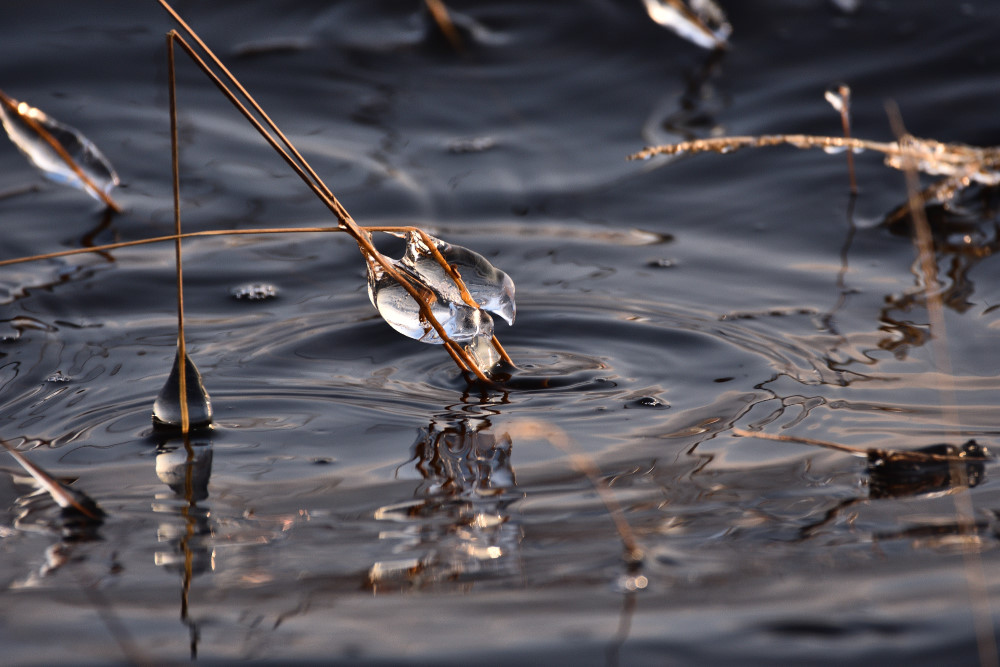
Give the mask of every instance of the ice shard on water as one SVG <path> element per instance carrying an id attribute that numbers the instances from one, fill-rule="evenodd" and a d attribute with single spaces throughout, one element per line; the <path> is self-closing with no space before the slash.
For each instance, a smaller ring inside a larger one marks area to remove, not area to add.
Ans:
<path id="1" fill-rule="evenodd" d="M 10 139 L 35 167 L 51 180 L 82 190 L 94 198 L 113 208 L 118 208 L 109 198 L 110 191 L 120 183 L 119 178 L 108 160 L 94 144 L 77 130 L 57 121 L 38 109 L 9 97 L 0 90 L 0 120 Z"/>

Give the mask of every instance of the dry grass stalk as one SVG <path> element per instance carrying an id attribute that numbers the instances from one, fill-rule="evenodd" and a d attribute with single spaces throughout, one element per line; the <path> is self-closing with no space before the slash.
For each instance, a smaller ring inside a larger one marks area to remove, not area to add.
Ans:
<path id="1" fill-rule="evenodd" d="M 881 459 L 896 461 L 908 461 L 916 463 L 967 463 L 974 457 L 961 453 L 952 455 L 927 452 L 893 449 L 879 449 L 855 447 L 827 441 L 790 435 L 780 435 L 735 428 L 730 431 L 736 436 L 822 447 L 846 453 L 855 456 L 867 458 L 874 456 Z"/>
<path id="2" fill-rule="evenodd" d="M 925 199 L 919 191 L 918 165 L 914 159 L 907 157 L 900 164 L 906 175 L 908 206 L 914 232 L 914 242 L 924 282 L 925 298 L 935 366 L 946 381 L 940 389 L 945 421 L 951 423 L 957 433 L 962 430 L 954 409 L 957 403 L 955 395 L 951 362 L 947 342 L 943 296 L 937 276 L 937 263 L 931 231 L 925 212 Z M 950 465 L 951 478 L 960 481 L 963 487 L 962 492 L 953 495 L 956 516 L 967 538 L 962 541 L 967 585 L 974 609 L 973 618 L 980 664 L 994 666 L 1000 663 L 990 601 L 986 591 L 986 579 L 978 549 L 975 512 L 968 486 L 967 470 L 960 462 L 952 461 Z M 886 108 L 894 132 L 900 141 L 909 136 L 905 129 L 898 107 L 891 102 Z"/>
<path id="3" fill-rule="evenodd" d="M 886 166 L 903 170 L 911 163 L 918 172 L 945 177 L 920 194 L 922 202 L 949 200 L 960 190 L 976 183 L 987 186 L 1000 186 L 1000 147 L 979 147 L 956 143 L 945 143 L 904 134 L 895 142 L 878 142 L 846 136 L 840 137 L 797 134 L 774 135 L 717 137 L 649 147 L 627 157 L 631 160 L 647 160 L 660 155 L 678 155 L 711 152 L 725 154 L 744 148 L 756 148 L 787 145 L 802 149 L 818 148 L 833 153 L 845 150 L 857 152 L 870 151 L 883 153 Z"/>
<path id="4" fill-rule="evenodd" d="M 203 52 L 203 58 L 177 30 L 171 30 L 167 35 L 168 42 L 179 46 L 217 87 L 222 93 L 338 219 L 339 226 L 355 240 L 366 260 L 379 267 L 402 287 L 418 305 L 422 318 L 442 340 L 446 349 L 461 370 L 473 374 L 481 381 L 488 383 L 492 382 L 467 351 L 450 337 L 432 312 L 429 296 L 423 288 L 395 268 L 390 260 L 379 252 L 373 244 L 369 232 L 357 224 L 335 196 L 301 154 L 256 101 L 207 45 L 165 0 L 159 0 L 161 4 L 180 26 L 184 32 Z M 451 274 L 451 270 L 445 261 L 441 266 Z M 206 58 L 217 68 L 218 73 L 206 62 Z M 459 278 L 455 285 L 464 286 Z"/>
<path id="5" fill-rule="evenodd" d="M 849 87 L 845 84 L 837 84 L 826 91 L 825 98 L 840 114 L 843 134 L 845 138 L 850 138 L 851 134 L 850 106 L 851 92 Z M 850 191 L 853 197 L 858 194 L 858 189 L 854 165 L 854 150 L 846 150 L 849 175 Z"/>
<path id="6" fill-rule="evenodd" d="M 592 458 L 580 452 L 566 432 L 553 424 L 539 420 L 523 420 L 513 423 L 507 433 L 513 438 L 535 438 L 545 440 L 566 454 L 574 468 L 588 479 L 600 498 L 613 522 L 622 542 L 626 563 L 630 566 L 636 566 L 642 562 L 643 552 L 630 525 L 625 518 L 622 507 L 603 478 L 600 470 Z"/>
<path id="7" fill-rule="evenodd" d="M 452 20 L 449 12 L 446 6 L 442 0 L 425 0 L 425 4 L 429 13 L 441 32 L 446 38 L 455 50 L 461 52 L 463 49 L 463 44 L 461 36 L 457 28 Z"/>

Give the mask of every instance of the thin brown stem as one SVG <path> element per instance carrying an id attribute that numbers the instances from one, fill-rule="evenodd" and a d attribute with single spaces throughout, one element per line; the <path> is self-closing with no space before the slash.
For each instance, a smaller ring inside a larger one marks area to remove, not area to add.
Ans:
<path id="1" fill-rule="evenodd" d="M 161 5 L 175 18 L 187 34 L 194 40 L 263 120 L 264 124 L 247 108 L 185 39 L 176 31 L 169 31 L 168 39 L 176 41 L 192 60 L 259 133 L 313 191 L 335 215 L 340 223 L 356 242 L 363 255 L 379 265 L 382 270 L 399 283 L 417 304 L 422 317 L 444 342 L 451 339 L 431 311 L 430 304 L 426 301 L 418 288 L 411 284 L 372 244 L 370 234 L 357 224 L 292 144 L 245 89 L 190 27 L 179 16 L 165 0 L 160 0 Z M 490 382 L 489 377 L 480 369 L 465 349 L 456 345 L 455 353 L 480 381 Z"/>
<path id="2" fill-rule="evenodd" d="M 851 92 L 849 87 L 844 84 L 840 84 L 836 91 L 839 96 L 840 102 L 840 113 L 843 133 L 845 138 L 851 138 L 851 125 L 850 112 Z M 850 190 L 851 196 L 857 196 L 858 190 L 854 162 L 854 150 L 846 150 L 849 174 Z"/>
<path id="3" fill-rule="evenodd" d="M 168 78 L 173 194 L 175 238 L 175 269 L 177 296 L 178 330 L 177 337 L 177 351 L 179 367 L 178 387 L 181 423 L 181 432 L 186 436 L 190 429 L 190 419 L 187 398 L 187 363 L 186 340 L 184 322 L 183 274 L 180 201 L 179 155 L 174 46 L 174 41 L 169 34 L 167 38 L 168 64 Z"/>
<path id="4" fill-rule="evenodd" d="M 923 280 L 935 367 L 944 379 L 940 391 L 944 421 L 952 426 L 957 435 L 962 430 L 955 408 L 957 404 L 945 325 L 944 301 L 937 275 L 937 259 L 930 227 L 926 217 L 915 159 L 907 157 L 901 162 L 906 178 L 909 211 L 914 233 L 914 243 Z M 976 530 L 975 510 L 968 486 L 968 476 L 965 466 L 953 461 L 950 467 L 951 476 L 965 488 L 952 496 L 958 521 L 966 534 L 963 551 L 967 585 L 974 610 L 973 616 L 980 666 L 994 666 L 1000 663 L 990 601 L 986 593 L 986 580 L 982 562 L 976 547 L 978 542 L 973 536 Z M 890 101 L 886 106 L 892 128 L 901 143 L 907 135 L 898 106 Z"/>
<path id="5" fill-rule="evenodd" d="M 965 456 L 893 449 L 872 449 L 848 446 L 833 442 L 790 435 L 780 435 L 734 428 L 730 431 L 734 436 L 798 444 L 802 444 L 821 447 L 838 451 L 861 457 L 867 457 L 873 453 L 899 461 L 906 460 L 915 462 L 962 463 L 967 464 L 970 459 Z"/>
<path id="6" fill-rule="evenodd" d="M 587 478 L 607 510 L 624 547 L 626 558 L 633 563 L 641 561 L 643 553 L 635 534 L 625 517 L 623 509 L 608 485 L 604 480 L 600 469 L 591 457 L 580 452 L 570 437 L 560 428 L 552 424 L 539 420 L 523 420 L 514 422 L 508 430 L 509 435 L 515 439 L 519 437 L 544 439 L 567 455 L 573 467 Z"/>
<path id="7" fill-rule="evenodd" d="M 453 21 L 447 8 L 442 0 L 425 0 L 425 4 L 431 16 L 443 34 L 455 50 L 459 52 L 463 51 L 463 45 L 461 37 Z"/>

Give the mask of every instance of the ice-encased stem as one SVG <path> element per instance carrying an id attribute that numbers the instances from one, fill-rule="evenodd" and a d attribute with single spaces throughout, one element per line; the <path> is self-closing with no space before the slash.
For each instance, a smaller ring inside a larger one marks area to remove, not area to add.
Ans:
<path id="1" fill-rule="evenodd" d="M 56 121 L 39 110 L 20 102 L 0 91 L 0 106 L 5 122 L 9 113 L 11 123 L 22 122 L 44 143 L 44 147 L 33 147 L 11 127 L 7 127 L 9 137 L 28 158 L 34 164 L 48 176 L 63 175 L 45 165 L 39 151 L 45 148 L 51 149 L 78 181 L 84 191 L 101 201 L 113 211 L 120 213 L 122 209 L 109 195 L 107 191 L 118 184 L 118 178 L 110 164 L 97 148 L 77 130 Z M 91 157 L 108 172 L 107 183 L 103 188 L 93 180 L 45 126 L 46 123 L 73 137 L 80 145 L 85 155 L 88 151 Z"/>

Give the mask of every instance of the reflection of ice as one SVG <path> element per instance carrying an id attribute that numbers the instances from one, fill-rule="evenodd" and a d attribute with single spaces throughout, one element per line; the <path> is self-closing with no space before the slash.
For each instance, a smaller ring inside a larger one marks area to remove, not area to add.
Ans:
<path id="1" fill-rule="evenodd" d="M 170 487 L 171 493 L 158 493 L 152 510 L 171 516 L 171 520 L 162 522 L 157 531 L 158 542 L 170 547 L 155 553 L 155 564 L 177 571 L 183 571 L 190 566 L 191 574 L 197 574 L 214 569 L 214 551 L 209 543 L 212 531 L 209 521 L 209 509 L 196 504 L 208 498 L 208 484 L 211 472 L 212 450 L 210 443 L 195 443 L 189 442 L 178 446 L 175 442 L 160 447 L 156 459 L 156 470 L 158 478 Z M 180 522 L 175 521 L 176 516 L 182 518 Z"/>
<path id="2" fill-rule="evenodd" d="M 71 488 L 66 482 L 53 476 L 4 442 L 0 441 L 30 476 L 11 475 L 11 482 L 32 487 L 32 491 L 17 498 L 13 505 L 17 512 L 10 529 L 0 526 L 0 538 L 23 531 L 59 535 L 60 539 L 45 550 L 45 560 L 38 570 L 29 574 L 26 579 L 12 584 L 10 588 L 28 588 L 41 585 L 44 579 L 80 556 L 74 554 L 78 544 L 101 541 L 99 532 L 105 515 L 96 502 L 80 490 Z M 54 506 L 60 508 L 57 514 L 53 513 Z"/>
<path id="3" fill-rule="evenodd" d="M 213 532 L 210 520 L 210 509 L 197 503 L 207 500 L 212 461 L 212 444 L 205 434 L 198 441 L 188 436 L 161 443 L 156 457 L 156 470 L 158 478 L 170 487 L 171 494 L 157 494 L 157 501 L 153 506 L 154 511 L 168 515 L 157 529 L 157 541 L 168 548 L 158 550 L 154 557 L 156 565 L 181 574 L 182 582 L 180 618 L 189 628 L 192 660 L 196 657 L 200 633 L 196 622 L 189 617 L 188 598 L 193 576 L 215 570 L 215 552 L 212 539 Z"/>
<path id="4" fill-rule="evenodd" d="M 417 490 L 418 500 L 381 507 L 374 516 L 377 520 L 397 523 L 395 527 L 381 532 L 379 538 L 398 542 L 394 550 L 400 558 L 376 563 L 369 570 L 368 583 L 376 590 L 406 585 L 419 586 L 438 585 L 446 581 L 471 581 L 518 574 L 521 527 L 511 522 L 507 507 L 519 497 L 512 494 L 516 481 L 510 463 L 512 441 L 506 433 L 498 437 L 487 431 L 489 421 L 465 419 L 441 427 L 434 423 L 419 432 L 411 460 L 424 480 Z"/>

